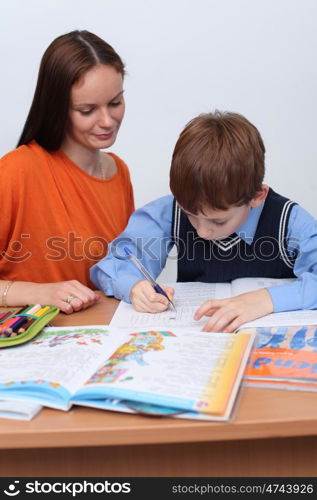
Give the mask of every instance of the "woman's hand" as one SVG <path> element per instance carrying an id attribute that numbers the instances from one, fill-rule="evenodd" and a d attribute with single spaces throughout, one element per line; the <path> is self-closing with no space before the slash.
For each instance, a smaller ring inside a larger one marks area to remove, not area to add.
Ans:
<path id="1" fill-rule="evenodd" d="M 61 282 L 40 284 L 36 283 L 28 283 L 28 303 L 33 304 L 42 304 L 55 305 L 63 312 L 67 314 L 87 308 L 97 302 L 100 298 L 100 292 L 96 292 L 76 280 L 70 280 Z M 18 281 L 15 285 L 19 285 Z M 14 290 L 12 286 L 12 293 Z"/>
<path id="2" fill-rule="evenodd" d="M 261 289 L 256 291 L 242 294 L 228 299 L 214 300 L 206 301 L 196 312 L 194 316 L 194 320 L 199 320 L 204 316 L 210 316 L 211 318 L 204 326 L 203 331 L 211 332 L 233 332 L 243 324 L 265 315 L 273 312 L 273 304 L 269 292 L 265 289 Z"/>
<path id="3" fill-rule="evenodd" d="M 148 280 L 143 280 L 139 281 L 132 287 L 130 295 L 131 302 L 135 309 L 140 312 L 145 312 L 156 313 L 161 312 L 168 309 L 169 305 L 167 298 L 163 295 L 156 292 Z M 167 294 L 170 300 L 173 300 L 174 293 L 174 289 L 166 286 L 160 286 Z"/>

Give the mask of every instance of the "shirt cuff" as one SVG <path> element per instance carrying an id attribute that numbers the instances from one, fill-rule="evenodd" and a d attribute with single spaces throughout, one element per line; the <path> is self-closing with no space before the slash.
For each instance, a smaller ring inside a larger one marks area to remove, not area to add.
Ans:
<path id="1" fill-rule="evenodd" d="M 130 295 L 131 290 L 135 284 L 143 278 L 137 277 L 135 277 L 137 276 L 132 274 L 130 275 L 125 275 L 124 277 L 124 281 L 123 279 L 114 281 L 113 284 L 113 295 L 118 299 L 131 304 Z"/>
<path id="2" fill-rule="evenodd" d="M 300 283 L 297 281 L 286 285 L 279 285 L 267 288 L 267 290 L 270 294 L 273 304 L 273 312 L 277 312 L 290 311 L 295 310 L 302 309 L 302 297 L 300 291 Z"/>
<path id="3" fill-rule="evenodd" d="M 130 297 L 130 293 L 132 288 L 136 282 L 140 281 L 140 277 L 139 277 L 134 274 L 125 274 L 123 278 L 115 280 L 110 279 L 103 271 L 99 269 L 96 273 L 95 277 L 97 281 L 100 288 L 102 289 L 106 296 L 113 296 L 120 300 L 123 300 L 124 302 L 131 303 Z"/>

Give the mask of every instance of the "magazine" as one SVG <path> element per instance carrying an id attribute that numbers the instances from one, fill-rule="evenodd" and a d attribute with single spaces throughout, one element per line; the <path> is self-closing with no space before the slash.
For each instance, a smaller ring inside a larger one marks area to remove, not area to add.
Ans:
<path id="1" fill-rule="evenodd" d="M 300 390 L 317 391 L 317 325 L 302 325 L 296 326 L 258 327 L 254 329 L 239 330 L 256 334 L 254 345 L 247 363 L 244 379 L 244 384 L 248 386 L 296 390 Z"/>

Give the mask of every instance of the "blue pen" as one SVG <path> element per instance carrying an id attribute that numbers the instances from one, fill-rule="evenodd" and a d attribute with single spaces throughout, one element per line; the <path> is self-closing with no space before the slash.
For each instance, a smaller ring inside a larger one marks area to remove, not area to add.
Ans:
<path id="1" fill-rule="evenodd" d="M 154 279 L 150 274 L 145 268 L 139 260 L 135 257 L 130 249 L 124 246 L 124 250 L 127 256 L 134 264 L 144 276 L 151 284 L 156 292 L 161 294 L 165 296 L 168 300 L 170 304 L 173 308 L 176 313 L 176 311 L 175 304 L 171 301 L 166 293 Z"/>

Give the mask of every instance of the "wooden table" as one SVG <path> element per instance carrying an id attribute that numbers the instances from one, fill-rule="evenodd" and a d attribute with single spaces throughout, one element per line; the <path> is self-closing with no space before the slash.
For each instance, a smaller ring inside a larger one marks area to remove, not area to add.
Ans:
<path id="1" fill-rule="evenodd" d="M 30 422 L 0 419 L 0 476 L 43 476 L 116 477 L 162 476 L 223 477 L 277 476 L 290 477 L 317 476 L 317 393 L 243 388 L 234 420 L 227 423 L 193 421 L 115 413 L 94 409 L 75 407 L 68 412 L 45 409 Z M 68 316 L 61 313 L 53 322 L 54 326 L 94 324 L 104 324 L 108 323 L 118 303 L 115 299 L 102 298 L 101 302 L 87 310 Z"/>

